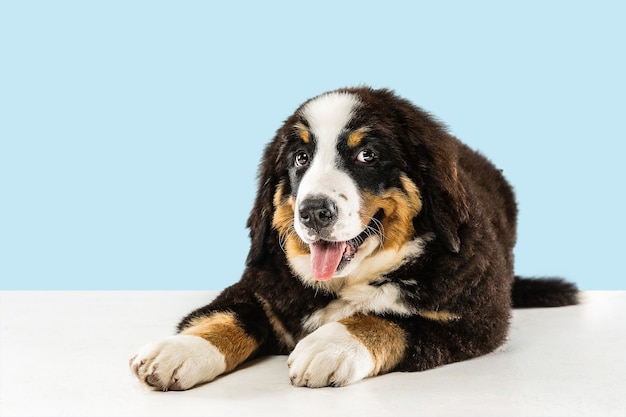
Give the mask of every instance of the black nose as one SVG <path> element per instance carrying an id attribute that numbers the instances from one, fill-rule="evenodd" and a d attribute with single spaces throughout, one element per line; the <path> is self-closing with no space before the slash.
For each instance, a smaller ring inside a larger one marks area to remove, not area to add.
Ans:
<path id="1" fill-rule="evenodd" d="M 323 229 L 332 225 L 337 221 L 338 213 L 336 205 L 330 200 L 326 198 L 309 198 L 302 201 L 300 205 L 299 212 L 301 223 L 305 226 L 319 233 Z"/>

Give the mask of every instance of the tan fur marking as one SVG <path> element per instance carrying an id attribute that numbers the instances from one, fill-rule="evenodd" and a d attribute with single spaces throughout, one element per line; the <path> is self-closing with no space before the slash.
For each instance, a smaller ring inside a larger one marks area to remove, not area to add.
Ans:
<path id="1" fill-rule="evenodd" d="M 348 146 L 353 148 L 359 145 L 363 139 L 365 135 L 366 130 L 364 129 L 359 129 L 349 134 L 347 141 L 348 145 Z"/>
<path id="2" fill-rule="evenodd" d="M 445 310 L 438 311 L 432 310 L 421 310 L 423 311 L 418 311 L 418 315 L 422 317 L 433 321 L 446 322 L 455 321 L 460 319 L 461 317 L 449 311 Z"/>
<path id="3" fill-rule="evenodd" d="M 295 341 L 291 333 L 286 330 L 283 324 L 280 320 L 275 314 L 269 302 L 261 296 L 257 295 L 256 298 L 260 302 L 262 306 L 266 316 L 272 327 L 279 341 L 290 351 L 295 347 Z"/>
<path id="4" fill-rule="evenodd" d="M 419 191 L 417 187 L 404 173 L 400 178 L 403 186 L 403 191 L 397 188 L 391 189 L 381 195 L 365 192 L 362 196 L 363 204 L 362 202 L 361 216 L 363 224 L 367 225 L 375 214 L 382 209 L 384 213 L 382 220 L 383 231 L 385 236 L 384 243 L 385 249 L 393 247 L 399 248 L 410 240 L 414 234 L 413 219 L 420 211 L 422 207 L 422 203 Z"/>
<path id="5" fill-rule="evenodd" d="M 356 315 L 338 321 L 344 325 L 352 335 L 367 347 L 374 361 L 375 366 L 370 376 L 372 376 L 389 371 L 397 365 L 403 357 L 406 347 L 406 337 L 404 332 L 400 327 L 395 324 L 374 316 L 368 315 Z"/>
<path id="6" fill-rule="evenodd" d="M 248 335 L 238 323 L 233 313 L 215 313 L 207 317 L 199 317 L 190 321 L 190 326 L 180 332 L 183 334 L 199 336 L 212 343 L 225 357 L 226 371 L 231 371 L 238 365 L 244 361 L 257 349 L 258 345 L 254 338 Z"/>
<path id="7" fill-rule="evenodd" d="M 278 232 L 281 237 L 283 247 L 288 256 L 293 256 L 310 253 L 307 245 L 298 237 L 293 228 L 294 224 L 294 217 L 295 201 L 293 196 L 283 196 L 284 184 L 281 182 L 278 186 L 274 195 L 273 201 L 274 207 L 274 213 L 272 221 L 272 225 Z"/>
<path id="8" fill-rule="evenodd" d="M 288 232 L 293 227 L 294 219 L 294 212 L 295 202 L 292 196 L 285 197 L 283 194 L 284 192 L 284 184 L 282 181 L 277 187 L 273 198 L 274 212 L 272 220 L 272 225 L 281 235 Z"/>
<path id="9" fill-rule="evenodd" d="M 299 255 L 303 255 L 310 254 L 310 249 L 295 233 L 291 233 L 286 237 L 284 247 L 288 257 L 294 257 Z"/>
<path id="10" fill-rule="evenodd" d="M 306 126 L 300 123 L 299 123 L 294 126 L 297 130 L 299 134 L 300 139 L 305 143 L 309 143 L 310 139 L 310 136 L 309 131 Z"/>

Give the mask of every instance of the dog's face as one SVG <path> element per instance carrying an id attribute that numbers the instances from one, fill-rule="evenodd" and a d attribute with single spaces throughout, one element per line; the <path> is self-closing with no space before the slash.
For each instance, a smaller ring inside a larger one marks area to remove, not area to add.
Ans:
<path id="1" fill-rule="evenodd" d="M 402 169 L 404 162 L 403 150 L 393 123 L 367 111 L 367 106 L 359 96 L 348 92 L 334 92 L 313 99 L 300 108 L 289 123 L 288 133 L 280 153 L 280 163 L 285 164 L 287 175 L 280 183 L 274 196 L 274 209 L 273 224 L 283 238 L 283 244 L 292 268 L 302 279 L 323 281 L 363 272 L 363 265 L 368 264 L 368 272 L 380 271 L 398 263 L 397 257 L 414 236 L 413 220 L 420 211 L 422 204 L 419 188 Z"/>
<path id="2" fill-rule="evenodd" d="M 338 90 L 317 97 L 306 102 L 286 121 L 266 150 L 261 168 L 259 193 L 248 224 L 251 229 L 252 245 L 248 263 L 254 263 L 263 257 L 269 228 L 275 229 L 292 270 L 304 283 L 320 285 L 336 277 L 372 281 L 420 254 L 426 242 L 438 234 L 449 250 L 458 251 L 457 227 L 464 220 L 464 194 L 456 178 L 456 143 L 439 124 L 422 111 L 388 91 L 363 88 Z"/>

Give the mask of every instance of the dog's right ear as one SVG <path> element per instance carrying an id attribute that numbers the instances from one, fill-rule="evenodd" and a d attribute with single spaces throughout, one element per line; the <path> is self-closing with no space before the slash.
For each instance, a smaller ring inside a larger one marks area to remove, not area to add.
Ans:
<path id="1" fill-rule="evenodd" d="M 255 201 L 247 222 L 251 243 L 249 252 L 246 261 L 246 266 L 252 266 L 256 265 L 269 254 L 271 246 L 268 242 L 272 228 L 273 206 L 273 198 L 279 182 L 282 177 L 280 170 L 281 131 L 279 131 L 274 139 L 266 146 L 262 160 L 259 168 L 258 177 L 258 187 Z"/>
<path id="2" fill-rule="evenodd" d="M 421 154 L 428 157 L 423 166 L 422 175 L 425 179 L 424 195 L 425 201 L 425 211 L 432 221 L 437 233 L 443 241 L 445 247 L 452 253 L 460 252 L 461 243 L 459 235 L 459 230 L 461 226 L 469 221 L 469 210 L 467 194 L 461 182 L 458 172 L 458 141 L 454 138 L 441 135 L 437 140 L 432 142 L 427 150 L 423 148 Z"/>

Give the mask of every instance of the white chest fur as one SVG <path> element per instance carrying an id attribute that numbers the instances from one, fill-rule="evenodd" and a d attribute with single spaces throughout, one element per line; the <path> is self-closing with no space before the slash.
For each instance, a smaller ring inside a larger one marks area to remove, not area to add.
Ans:
<path id="1" fill-rule="evenodd" d="M 331 302 L 326 306 L 312 314 L 304 321 L 303 326 L 306 332 L 311 332 L 325 324 L 332 322 L 360 313 L 392 313 L 402 315 L 408 315 L 416 312 L 407 306 L 403 301 L 398 287 L 391 283 L 378 286 L 373 286 L 365 283 L 363 284 L 354 284 L 347 287 L 338 293 L 339 298 Z"/>
<path id="2" fill-rule="evenodd" d="M 312 332 L 324 324 L 336 321 L 360 313 L 365 314 L 372 313 L 376 314 L 389 313 L 401 315 L 409 315 L 417 312 L 416 308 L 406 304 L 402 296 L 400 286 L 391 282 L 380 285 L 369 285 L 379 280 L 385 275 L 397 269 L 404 264 L 418 258 L 423 252 L 426 243 L 432 239 L 432 235 L 428 234 L 417 238 L 406 244 L 399 251 L 389 250 L 380 252 L 376 255 L 365 258 L 361 263 L 357 272 L 341 280 L 341 285 L 334 287 L 338 281 L 334 279 L 326 282 L 328 286 L 326 288 L 332 290 L 338 297 L 327 305 L 304 319 L 303 326 L 306 332 Z"/>

